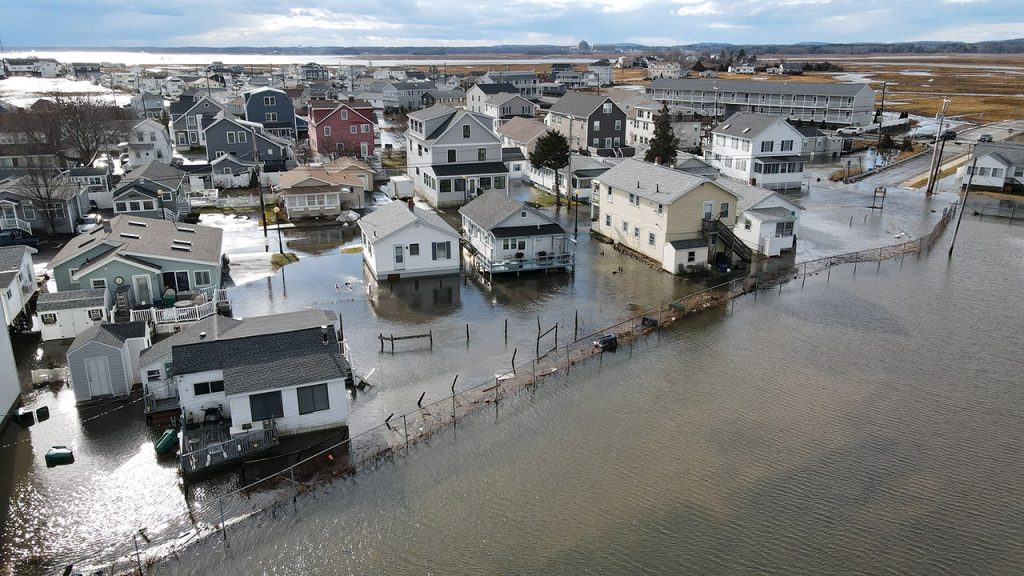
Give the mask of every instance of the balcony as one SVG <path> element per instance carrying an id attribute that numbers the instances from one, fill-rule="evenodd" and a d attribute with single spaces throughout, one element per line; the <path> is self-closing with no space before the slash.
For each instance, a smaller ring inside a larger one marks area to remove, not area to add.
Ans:
<path id="1" fill-rule="evenodd" d="M 173 306 L 164 308 L 152 307 L 130 310 L 129 321 L 144 321 L 154 323 L 157 327 L 185 323 L 193 323 L 213 315 L 217 313 L 218 306 L 228 302 L 226 291 L 222 289 L 210 290 L 197 294 L 195 300 L 189 299 L 178 300 Z"/>
<path id="2" fill-rule="evenodd" d="M 550 269 L 555 268 L 566 268 L 571 270 L 574 266 L 575 256 L 571 253 L 531 258 L 496 260 L 491 260 L 478 252 L 474 257 L 474 262 L 479 271 L 490 274 Z"/>
<path id="3" fill-rule="evenodd" d="M 189 423 L 185 425 L 182 433 L 179 460 L 183 476 L 187 478 L 228 468 L 240 463 L 248 457 L 263 453 L 276 448 L 279 444 L 278 429 L 274 420 L 249 423 L 249 429 L 233 435 L 230 420 L 211 418 L 207 418 L 203 423 Z"/>
<path id="4" fill-rule="evenodd" d="M 11 230 L 15 229 L 23 231 L 27 234 L 31 234 L 32 232 L 31 225 L 26 221 L 16 217 L 6 217 L 0 218 L 0 230 Z"/>

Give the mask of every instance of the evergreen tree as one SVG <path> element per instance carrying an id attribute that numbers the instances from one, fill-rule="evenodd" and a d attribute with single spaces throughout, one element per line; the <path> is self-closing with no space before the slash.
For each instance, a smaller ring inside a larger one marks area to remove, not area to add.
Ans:
<path id="1" fill-rule="evenodd" d="M 903 138 L 900 148 L 904 152 L 908 151 L 913 150 L 913 143 L 912 139 L 908 136 Z"/>
<path id="2" fill-rule="evenodd" d="M 559 184 L 560 171 L 568 165 L 570 157 L 570 146 L 567 138 L 559 132 L 549 130 L 537 139 L 534 151 L 529 153 L 529 159 L 532 166 L 536 168 L 545 168 L 553 170 L 555 174 L 554 190 L 556 195 L 556 205 L 561 206 L 561 196 Z"/>
<path id="3" fill-rule="evenodd" d="M 891 135 L 884 134 L 881 139 L 879 146 L 882 149 L 891 149 L 895 147 L 895 143 Z"/>
<path id="4" fill-rule="evenodd" d="M 654 135 L 650 142 L 649 148 L 645 156 L 645 162 L 659 162 L 666 165 L 674 165 L 680 140 L 675 136 L 671 123 L 670 113 L 666 104 L 663 104 L 662 111 L 654 118 Z"/>

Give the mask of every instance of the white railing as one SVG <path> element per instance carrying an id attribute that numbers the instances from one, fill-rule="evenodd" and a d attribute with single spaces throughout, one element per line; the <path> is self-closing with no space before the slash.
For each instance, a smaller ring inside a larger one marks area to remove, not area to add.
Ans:
<path id="1" fill-rule="evenodd" d="M 157 308 L 152 308 L 130 311 L 130 321 L 143 321 L 152 322 L 158 325 L 195 322 L 216 314 L 217 301 L 210 301 L 200 305 L 183 307 Z"/>
<path id="2" fill-rule="evenodd" d="M 32 233 L 31 225 L 26 221 L 16 217 L 11 218 L 0 218 L 0 230 L 16 229 L 24 231 L 28 234 Z"/>
<path id="3" fill-rule="evenodd" d="M 187 193 L 186 197 L 191 207 L 202 206 L 212 206 L 216 205 L 219 195 L 219 189 L 203 189 L 201 190 L 194 190 Z"/>
<path id="4" fill-rule="evenodd" d="M 171 221 L 177 221 L 178 215 L 177 211 L 173 211 L 167 208 L 163 208 L 163 219 Z"/>

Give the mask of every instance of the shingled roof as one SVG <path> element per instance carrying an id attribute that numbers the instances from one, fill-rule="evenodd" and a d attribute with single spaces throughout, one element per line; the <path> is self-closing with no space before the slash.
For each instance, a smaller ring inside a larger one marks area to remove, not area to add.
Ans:
<path id="1" fill-rule="evenodd" d="M 437 213 L 416 207 L 410 208 L 405 202 L 396 201 L 385 205 L 368 214 L 359 220 L 360 229 L 369 237 L 375 239 L 384 238 L 408 225 L 418 221 L 458 237 L 458 233 L 441 218 Z"/>

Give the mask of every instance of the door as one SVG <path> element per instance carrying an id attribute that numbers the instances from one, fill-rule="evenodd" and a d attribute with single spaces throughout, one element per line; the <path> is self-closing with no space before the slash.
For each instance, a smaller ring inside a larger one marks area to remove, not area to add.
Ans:
<path id="1" fill-rule="evenodd" d="M 400 245 L 396 245 L 394 248 L 395 263 L 394 268 L 396 270 L 405 270 L 404 255 L 404 247 Z"/>
<path id="2" fill-rule="evenodd" d="M 478 186 L 476 178 L 468 178 L 468 193 L 470 198 L 474 198 L 477 194 L 477 186 Z"/>
<path id="3" fill-rule="evenodd" d="M 368 146 L 366 142 L 362 142 L 361 144 L 360 142 L 360 156 L 365 157 L 369 155 L 368 148 Z"/>
<path id="4" fill-rule="evenodd" d="M 112 385 L 107 357 L 98 357 L 96 358 L 89 358 L 85 360 L 86 373 L 90 397 L 95 397 L 108 395 L 112 395 Z"/>
<path id="5" fill-rule="evenodd" d="M 703 220 L 712 220 L 714 211 L 714 201 L 704 201 L 703 204 Z"/>
<path id="6" fill-rule="evenodd" d="M 147 274 L 142 276 L 133 276 L 133 281 L 135 293 L 135 301 L 141 305 L 148 305 L 152 303 L 152 295 L 150 278 Z"/>

